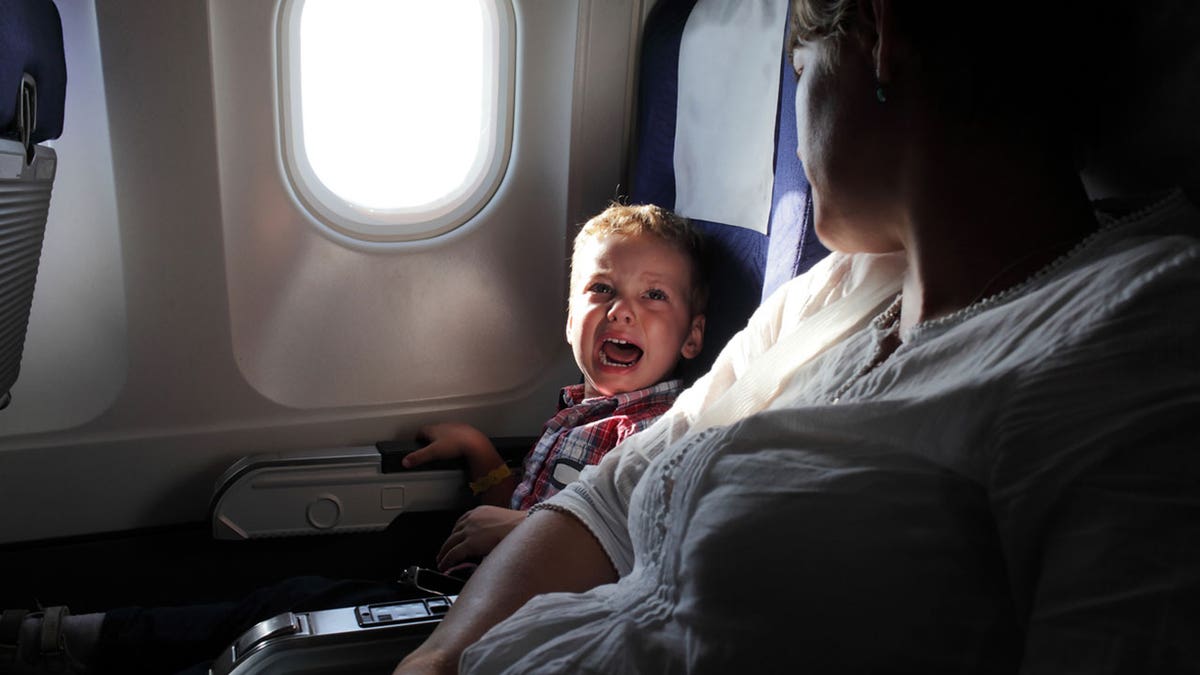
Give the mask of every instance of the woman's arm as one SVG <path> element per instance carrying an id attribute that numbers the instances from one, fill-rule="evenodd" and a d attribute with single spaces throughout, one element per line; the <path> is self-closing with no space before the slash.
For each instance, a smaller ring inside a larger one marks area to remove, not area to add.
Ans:
<path id="1" fill-rule="evenodd" d="M 463 650 L 496 624 L 508 617 L 534 595 L 556 591 L 580 592 L 617 580 L 616 572 L 603 550 L 588 530 L 574 517 L 558 511 L 542 510 L 532 514 L 496 547 L 472 576 L 450 611 L 429 639 L 396 668 L 395 675 L 411 675 L 419 673 L 455 673 Z"/>

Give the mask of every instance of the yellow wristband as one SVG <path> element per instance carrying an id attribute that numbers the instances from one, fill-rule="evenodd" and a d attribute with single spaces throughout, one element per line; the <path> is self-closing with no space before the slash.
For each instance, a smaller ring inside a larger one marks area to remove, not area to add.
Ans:
<path id="1" fill-rule="evenodd" d="M 470 482 L 469 486 L 474 496 L 477 496 L 485 492 L 512 475 L 512 472 L 506 464 L 502 464 L 476 481 Z"/>

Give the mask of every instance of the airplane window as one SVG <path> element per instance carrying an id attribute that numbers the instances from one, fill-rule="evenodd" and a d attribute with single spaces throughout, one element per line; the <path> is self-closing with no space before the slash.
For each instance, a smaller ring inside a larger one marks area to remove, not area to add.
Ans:
<path id="1" fill-rule="evenodd" d="M 512 67 L 514 51 L 511 6 L 498 0 L 440 0 L 436 2 L 381 0 L 292 0 L 283 4 L 280 23 L 281 145 L 288 177 L 299 198 L 323 223 L 355 238 L 382 241 L 426 238 L 449 230 L 468 220 L 495 191 L 506 165 L 511 133 Z"/>

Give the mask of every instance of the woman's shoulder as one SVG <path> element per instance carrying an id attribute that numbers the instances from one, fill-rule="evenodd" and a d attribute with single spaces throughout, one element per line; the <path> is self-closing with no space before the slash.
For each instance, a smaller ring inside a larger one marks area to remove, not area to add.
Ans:
<path id="1" fill-rule="evenodd" d="M 1181 191 L 1174 191 L 1132 207 L 1129 202 L 1122 202 L 1123 211 L 1112 212 L 1113 202 L 1097 203 L 1101 228 L 1073 263 L 1064 266 L 1064 281 L 1095 302 L 1106 305 L 1146 294 L 1170 296 L 1178 290 L 1200 284 L 1200 212 Z"/>
<path id="2" fill-rule="evenodd" d="M 906 342 L 921 344 L 951 333 L 987 353 L 1018 358 L 1028 366 L 1068 355 L 1072 357 L 1128 351 L 1130 344 L 1145 345 L 1148 340 L 1174 340 L 1191 329 L 1177 320 L 1182 315 L 1191 313 L 1200 299 L 1200 213 L 1180 192 L 1174 192 L 1117 215 L 1099 211 L 1100 229 L 1025 282 L 977 302 L 951 316 L 919 324 L 905 336 Z M 1078 349 L 1083 344 L 1092 345 L 1096 349 Z"/>
<path id="3" fill-rule="evenodd" d="M 1200 211 L 1180 189 L 1145 197 L 1099 200 L 1093 203 L 1102 230 L 1096 235 L 1098 254 L 1111 255 L 1127 250 L 1152 248 L 1176 252 L 1200 247 Z"/>
<path id="4" fill-rule="evenodd" d="M 790 326 L 831 304 L 867 287 L 886 286 L 898 286 L 906 268 L 906 259 L 902 251 L 881 254 L 843 253 L 834 251 L 807 272 L 786 283 L 762 304 L 766 314 L 770 314 L 778 325 L 775 334 L 786 331 Z"/>
<path id="5" fill-rule="evenodd" d="M 882 275 L 893 277 L 902 275 L 906 265 L 906 260 L 903 251 L 876 254 L 833 251 L 807 271 L 790 280 L 774 292 L 773 297 L 818 296 L 841 297 L 872 278 Z"/>
<path id="6" fill-rule="evenodd" d="M 1039 372 L 1043 366 L 1068 367 L 1072 363 L 1097 372 L 1098 384 L 1109 370 L 1134 374 L 1128 386 L 1146 386 L 1141 380 L 1170 366 L 1173 359 L 1194 360 L 1190 346 L 1198 338 L 1197 323 L 1180 319 L 1191 315 L 1200 301 L 1200 212 L 1177 191 L 1124 216 L 1102 218 L 1101 230 L 1023 297 L 1014 298 L 1009 312 L 1001 312 L 1004 325 L 1018 335 L 1026 348 L 1043 356 L 1030 361 L 1029 373 Z M 1140 360 L 1153 354 L 1150 362 Z"/>

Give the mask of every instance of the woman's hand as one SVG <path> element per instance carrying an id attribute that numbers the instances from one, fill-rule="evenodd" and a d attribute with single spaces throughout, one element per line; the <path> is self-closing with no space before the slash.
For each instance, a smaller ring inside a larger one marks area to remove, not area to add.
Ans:
<path id="1" fill-rule="evenodd" d="M 408 656 L 393 670 L 393 675 L 451 675 L 458 672 L 458 664 L 456 660 L 439 653 L 422 653 Z"/>
<path id="2" fill-rule="evenodd" d="M 461 593 L 432 635 L 400 664 L 393 675 L 400 675 L 456 672 L 460 656 L 465 648 L 535 595 L 550 592 L 580 592 L 617 580 L 616 572 L 598 541 L 584 525 L 572 515 L 543 509 L 523 519 L 511 536 L 507 537 L 473 574 Z"/>
<path id="3" fill-rule="evenodd" d="M 444 571 L 471 558 L 481 557 L 491 552 L 501 540 L 525 519 L 526 511 L 516 510 L 487 505 L 474 508 L 459 518 L 449 536 L 442 546 L 437 556 L 437 565 L 439 570 Z"/>
<path id="4" fill-rule="evenodd" d="M 417 439 L 428 441 L 427 445 L 407 455 L 402 461 L 404 468 L 411 468 L 434 461 L 464 458 L 473 474 L 477 465 L 483 468 L 484 473 L 501 461 L 490 440 L 479 430 L 467 424 L 459 423 L 442 423 L 423 426 L 418 432 Z"/>

